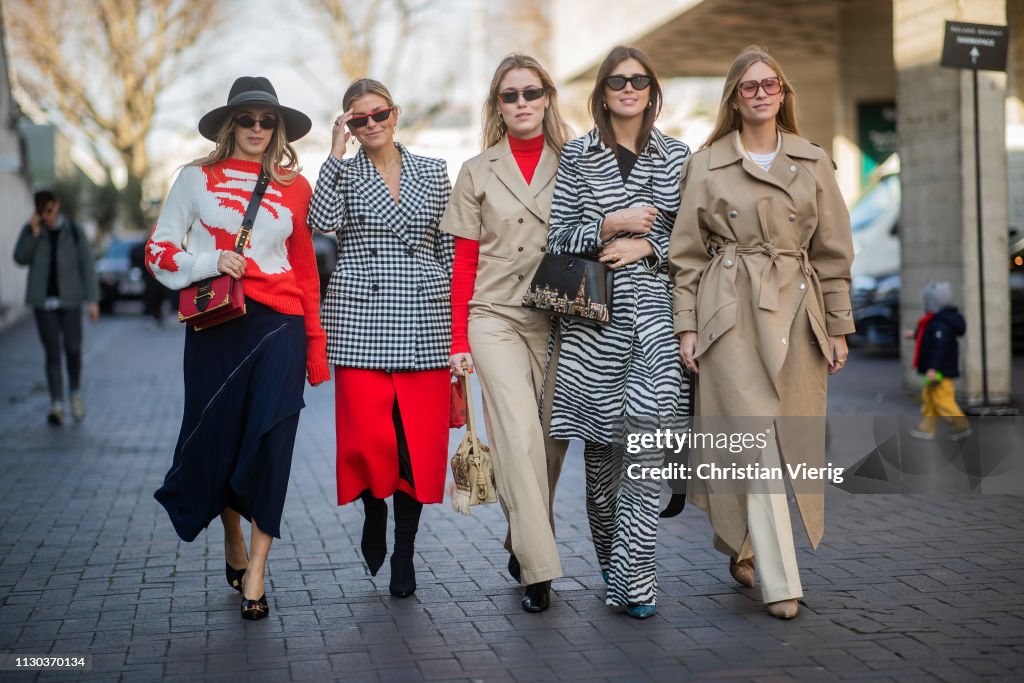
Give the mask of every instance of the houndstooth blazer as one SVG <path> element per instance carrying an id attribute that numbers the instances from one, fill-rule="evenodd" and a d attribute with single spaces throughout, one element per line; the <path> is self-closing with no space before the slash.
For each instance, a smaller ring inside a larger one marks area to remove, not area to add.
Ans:
<path id="1" fill-rule="evenodd" d="M 308 223 L 322 232 L 337 232 L 338 259 L 322 304 L 321 320 L 328 337 L 328 362 L 340 366 L 393 371 L 425 370 L 447 367 L 450 344 L 450 283 L 454 253 L 454 239 L 437 229 L 452 190 L 444 160 L 413 155 L 396 142 L 402 158 L 399 202 L 395 202 L 369 158 L 361 150 L 351 159 L 338 160 L 331 155 L 322 167 L 309 208 Z"/>

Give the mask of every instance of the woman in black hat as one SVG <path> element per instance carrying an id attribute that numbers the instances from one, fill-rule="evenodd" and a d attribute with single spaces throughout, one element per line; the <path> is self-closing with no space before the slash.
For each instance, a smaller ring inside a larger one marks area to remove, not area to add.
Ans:
<path id="1" fill-rule="evenodd" d="M 270 81 L 261 77 L 241 77 L 232 85 L 226 105 L 209 112 L 199 121 L 199 132 L 217 145 L 210 154 L 185 166 L 172 186 L 157 225 L 147 245 L 146 264 L 160 283 L 177 290 L 224 273 L 245 283 L 246 313 L 241 317 L 200 331 L 187 329 L 184 352 L 185 407 L 182 425 L 171 468 L 155 497 L 165 507 L 180 538 L 190 542 L 218 515 L 225 528 L 226 577 L 230 586 L 242 594 L 242 618 L 261 619 L 269 614 L 264 588 L 265 563 L 273 537 L 280 537 L 280 526 L 305 378 L 313 386 L 329 379 L 325 335 L 319 321 L 319 282 L 306 213 L 312 189 L 299 172 L 296 154 L 289 143 L 308 133 L 311 120 L 300 112 L 280 105 Z M 243 254 L 234 253 L 235 239 L 258 181 L 263 174 L 270 178 Z M 240 520 L 243 516 L 251 522 L 251 544 L 248 558 Z"/>

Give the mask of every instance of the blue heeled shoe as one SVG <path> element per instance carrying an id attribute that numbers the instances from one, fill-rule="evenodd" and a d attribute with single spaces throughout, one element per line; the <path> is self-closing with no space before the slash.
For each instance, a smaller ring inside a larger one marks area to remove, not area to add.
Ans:
<path id="1" fill-rule="evenodd" d="M 645 619 L 653 616 L 656 612 L 656 606 L 652 604 L 631 604 L 626 607 L 626 614 L 635 619 Z"/>
<path id="2" fill-rule="evenodd" d="M 602 570 L 601 572 L 602 578 L 607 585 L 610 581 L 610 576 L 608 570 Z"/>

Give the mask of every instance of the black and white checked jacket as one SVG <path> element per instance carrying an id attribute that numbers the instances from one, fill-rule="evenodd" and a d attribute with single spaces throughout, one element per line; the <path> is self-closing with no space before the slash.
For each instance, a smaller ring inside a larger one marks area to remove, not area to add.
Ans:
<path id="1" fill-rule="evenodd" d="M 437 229 L 452 190 L 444 160 L 413 155 L 396 143 L 402 159 L 399 203 L 395 202 L 369 158 L 360 149 L 353 158 L 340 160 L 330 155 L 321 169 L 308 212 L 309 226 L 325 232 L 337 232 L 338 259 L 322 304 L 321 320 L 328 337 L 327 351 L 329 363 L 340 366 L 393 371 L 423 370 L 447 367 L 450 347 L 450 284 L 454 253 L 453 237 Z"/>

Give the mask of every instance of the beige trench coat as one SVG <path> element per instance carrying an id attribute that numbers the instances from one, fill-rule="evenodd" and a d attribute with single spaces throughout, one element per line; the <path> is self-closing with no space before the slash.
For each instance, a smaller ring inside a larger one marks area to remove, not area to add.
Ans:
<path id="1" fill-rule="evenodd" d="M 830 337 L 853 332 L 849 287 L 853 251 L 848 211 L 835 181 L 833 162 L 824 150 L 800 137 L 783 133 L 781 148 L 768 173 L 741 154 L 736 133 L 723 137 L 691 157 L 683 171 L 681 204 L 668 249 L 673 282 L 674 332 L 697 331 L 699 369 L 698 416 L 740 416 L 773 421 L 783 464 L 803 463 L 820 468 L 824 461 L 824 422 Z M 716 533 L 736 557 L 747 535 L 746 495 L 709 495 L 699 481 L 690 481 L 689 500 L 706 510 Z M 824 521 L 823 481 L 791 480 L 807 534 L 814 548 L 822 540 Z M 706 454 L 704 458 L 730 463 L 728 451 Z"/>

